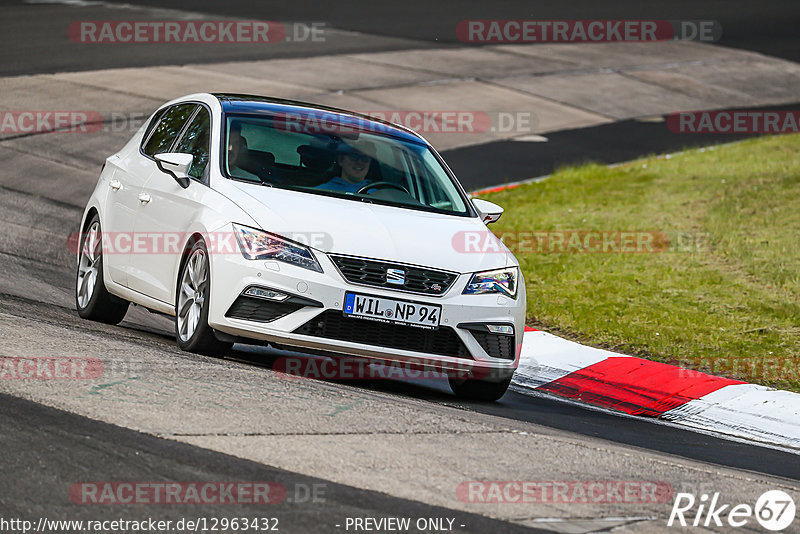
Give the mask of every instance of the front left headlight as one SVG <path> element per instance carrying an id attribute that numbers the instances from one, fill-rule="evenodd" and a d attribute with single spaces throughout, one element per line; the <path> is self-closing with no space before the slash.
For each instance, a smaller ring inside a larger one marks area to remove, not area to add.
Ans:
<path id="1" fill-rule="evenodd" d="M 512 298 L 516 298 L 518 285 L 519 271 L 517 267 L 506 268 L 475 273 L 467 285 L 462 294 L 501 294 Z"/>
<path id="2" fill-rule="evenodd" d="M 273 260 L 287 263 L 318 272 L 324 272 L 309 248 L 276 235 L 235 224 L 233 224 L 234 232 L 241 252 L 244 257 L 251 260 Z"/>

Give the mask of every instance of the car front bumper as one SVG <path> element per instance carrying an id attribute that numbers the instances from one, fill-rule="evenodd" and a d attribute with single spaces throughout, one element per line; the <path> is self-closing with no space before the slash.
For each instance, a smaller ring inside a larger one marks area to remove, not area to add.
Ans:
<path id="1" fill-rule="evenodd" d="M 323 254 L 314 252 L 324 272 L 319 273 L 281 262 L 246 259 L 239 254 L 211 255 L 211 290 L 208 323 L 215 330 L 235 337 L 266 341 L 283 346 L 297 347 L 394 362 L 421 362 L 441 370 L 473 370 L 475 375 L 500 380 L 511 375 L 518 365 L 524 330 L 526 303 L 524 280 L 519 279 L 517 299 L 496 295 L 461 295 L 472 274 L 460 274 L 444 295 L 433 296 L 350 283 L 344 279 L 330 258 Z M 345 295 L 347 291 L 379 297 L 441 305 L 440 327 L 435 333 L 410 326 L 387 329 L 372 321 L 359 331 L 355 322 L 367 320 L 342 317 Z M 286 308 L 286 315 L 267 321 L 229 317 L 231 309 L 245 290 L 252 286 L 270 289 L 292 296 L 291 302 L 299 303 Z M 475 327 L 487 324 L 513 325 L 513 348 L 506 358 L 493 357 L 481 344 Z M 338 338 L 329 337 L 319 327 L 325 318 L 358 333 L 353 339 L 340 328 L 336 328 Z M 442 350 L 441 338 L 446 338 L 451 349 L 460 344 L 458 355 L 452 350 Z M 439 348 L 423 351 L 422 346 Z M 400 339 L 405 335 L 410 336 L 407 340 Z"/>

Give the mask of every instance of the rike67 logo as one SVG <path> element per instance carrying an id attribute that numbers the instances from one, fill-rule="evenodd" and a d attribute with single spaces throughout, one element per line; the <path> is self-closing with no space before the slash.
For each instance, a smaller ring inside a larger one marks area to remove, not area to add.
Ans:
<path id="1" fill-rule="evenodd" d="M 743 527 L 752 524 L 754 518 L 761 527 L 767 530 L 776 532 L 785 530 L 793 523 L 796 511 L 795 503 L 791 496 L 780 490 L 772 490 L 764 493 L 758 498 L 754 506 L 747 504 L 724 504 L 720 502 L 720 495 L 717 491 L 714 495 L 703 494 L 697 499 L 692 493 L 677 493 L 668 521 L 666 526 L 695 527 Z"/>

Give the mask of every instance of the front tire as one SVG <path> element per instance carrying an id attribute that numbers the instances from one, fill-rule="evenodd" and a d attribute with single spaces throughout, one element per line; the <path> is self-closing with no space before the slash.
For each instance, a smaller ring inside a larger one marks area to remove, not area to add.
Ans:
<path id="1" fill-rule="evenodd" d="M 476 379 L 467 379 L 452 377 L 449 380 L 450 386 L 455 395 L 460 398 L 466 400 L 489 402 L 493 402 L 499 400 L 506 392 L 511 382 L 511 376 L 498 382 Z"/>
<path id="2" fill-rule="evenodd" d="M 175 332 L 178 345 L 184 351 L 216 356 L 225 354 L 230 350 L 233 344 L 219 341 L 216 337 L 212 328 L 208 326 L 209 298 L 211 290 L 211 283 L 210 266 L 207 248 L 201 239 L 193 244 L 179 275 L 176 295 Z"/>
<path id="3" fill-rule="evenodd" d="M 99 217 L 95 214 L 90 221 L 86 232 L 82 233 L 80 243 L 75 295 L 76 301 L 76 308 L 80 317 L 86 319 L 114 325 L 122 321 L 126 314 L 129 307 L 129 302 L 110 294 L 104 285 L 103 266 L 102 234 Z"/>

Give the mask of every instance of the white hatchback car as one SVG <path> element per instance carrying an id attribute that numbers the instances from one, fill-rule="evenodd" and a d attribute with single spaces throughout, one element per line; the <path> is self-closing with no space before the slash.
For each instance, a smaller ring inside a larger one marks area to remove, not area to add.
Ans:
<path id="1" fill-rule="evenodd" d="M 174 317 L 177 342 L 184 351 L 221 354 L 235 343 L 261 343 L 348 355 L 373 361 L 402 362 L 447 371 L 453 392 L 468 399 L 495 400 L 503 395 L 517 366 L 523 338 L 526 303 L 525 287 L 517 260 L 485 226 L 502 215 L 502 208 L 481 199 L 471 200 L 437 152 L 423 138 L 408 129 L 351 112 L 298 102 L 244 95 L 194 94 L 169 102 L 155 112 L 125 146 L 107 159 L 82 218 L 75 301 L 80 317 L 115 324 L 124 318 L 130 302 Z"/>

